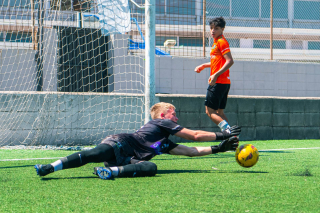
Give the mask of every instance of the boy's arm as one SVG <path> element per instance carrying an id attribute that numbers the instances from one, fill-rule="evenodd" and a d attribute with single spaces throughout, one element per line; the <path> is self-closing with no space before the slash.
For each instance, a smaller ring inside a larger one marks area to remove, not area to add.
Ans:
<path id="1" fill-rule="evenodd" d="M 169 154 L 174 155 L 182 155 L 192 157 L 197 156 L 201 156 L 223 152 L 231 150 L 236 150 L 239 144 L 239 142 L 238 138 L 234 136 L 235 137 L 232 137 L 223 141 L 218 145 L 211 146 L 207 147 L 189 147 L 182 145 L 179 144 L 177 147 L 169 151 Z"/>
<path id="2" fill-rule="evenodd" d="M 210 68 L 211 64 L 211 62 L 207 62 L 209 63 L 205 63 L 200 65 L 196 67 L 194 71 L 198 73 L 200 73 L 203 69 L 208 68 Z"/>
<path id="3" fill-rule="evenodd" d="M 212 86 L 214 85 L 216 81 L 219 76 L 230 68 L 234 63 L 231 53 L 232 52 L 229 52 L 223 55 L 223 56 L 226 60 L 225 64 L 222 66 L 220 70 L 209 77 L 209 81 L 208 79 L 210 85 Z"/>
<path id="4" fill-rule="evenodd" d="M 240 127 L 235 125 L 235 126 L 230 127 L 229 129 L 222 132 L 211 132 L 199 130 L 193 130 L 185 128 L 174 134 L 174 135 L 188 140 L 199 141 L 206 141 L 223 140 L 229 138 L 233 136 L 237 136 L 240 134 L 241 130 L 241 128 Z"/>

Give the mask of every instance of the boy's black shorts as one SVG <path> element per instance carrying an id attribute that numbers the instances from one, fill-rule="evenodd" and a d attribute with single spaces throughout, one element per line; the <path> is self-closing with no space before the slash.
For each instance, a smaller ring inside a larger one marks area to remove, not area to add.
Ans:
<path id="1" fill-rule="evenodd" d="M 213 86 L 208 85 L 207 92 L 205 103 L 206 106 L 211 108 L 215 110 L 221 109 L 225 109 L 227 103 L 227 99 L 230 88 L 230 84 L 220 84 L 218 83 Z"/>

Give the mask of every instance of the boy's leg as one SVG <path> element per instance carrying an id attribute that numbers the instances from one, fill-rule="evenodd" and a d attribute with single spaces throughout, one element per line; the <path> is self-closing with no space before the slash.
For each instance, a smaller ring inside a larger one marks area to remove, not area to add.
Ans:
<path id="1" fill-rule="evenodd" d="M 51 164 L 45 164 L 47 165 L 39 164 L 35 166 L 35 167 L 39 176 L 44 176 L 50 173 L 64 169 L 74 168 L 82 166 L 88 163 L 93 163 L 93 162 L 97 163 L 100 162 L 109 161 L 115 158 L 114 151 L 112 147 L 110 145 L 106 144 L 99 144 L 98 146 L 90 150 L 83 151 L 72 154 L 59 160 L 54 162 Z"/>
<path id="2" fill-rule="evenodd" d="M 219 126 L 219 128 L 223 131 L 228 128 L 230 127 L 226 116 L 224 113 L 224 110 L 226 106 L 228 93 L 230 88 L 230 85 L 226 84 L 216 84 L 213 86 L 209 86 L 207 92 L 207 94 L 205 102 L 206 109 L 206 113 L 209 117 L 215 124 Z"/>
<path id="3" fill-rule="evenodd" d="M 133 160 L 136 162 L 133 162 L 130 164 L 124 166 L 120 166 L 119 169 L 119 177 L 138 177 L 155 176 L 157 172 L 157 166 L 155 163 L 148 161 L 143 161 Z"/>
<path id="4" fill-rule="evenodd" d="M 218 109 L 217 112 L 218 115 L 224 120 L 228 122 L 228 120 L 225 114 L 224 113 L 224 109 Z"/>
<path id="5" fill-rule="evenodd" d="M 79 167 L 84 165 L 88 163 L 97 163 L 107 161 L 109 161 L 115 158 L 114 151 L 112 147 L 110 145 L 106 144 L 99 144 L 98 146 L 90 150 L 83 151 L 75 153 L 59 160 L 63 161 L 62 162 L 63 168 L 61 169 L 66 169 Z"/>
<path id="6" fill-rule="evenodd" d="M 217 125 L 222 121 L 224 120 L 218 113 L 218 111 L 211 108 L 207 106 L 206 107 L 205 105 L 206 113 L 211 120 Z"/>
<path id="7" fill-rule="evenodd" d="M 223 131 L 228 128 L 230 128 L 230 124 L 229 126 L 228 122 L 227 118 L 223 112 L 223 109 L 214 110 L 209 107 L 206 106 L 206 113 L 213 122 Z"/>
<path id="8" fill-rule="evenodd" d="M 122 166 L 114 167 L 95 167 L 94 170 L 94 174 L 98 175 L 101 179 L 110 179 L 113 177 L 138 177 L 155 176 L 157 172 L 157 168 L 156 164 L 153 163 L 148 161 L 144 161 L 132 160 L 130 164 Z M 118 170 L 119 171 L 115 174 L 114 170 Z M 112 175 L 111 177 L 110 175 L 110 171 Z"/>

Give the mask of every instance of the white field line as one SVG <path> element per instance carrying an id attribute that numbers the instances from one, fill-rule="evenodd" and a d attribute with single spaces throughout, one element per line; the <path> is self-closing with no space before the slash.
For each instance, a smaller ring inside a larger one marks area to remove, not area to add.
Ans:
<path id="1" fill-rule="evenodd" d="M 263 150 L 259 150 L 259 152 L 273 151 L 277 151 L 294 150 L 303 150 L 316 149 L 320 149 L 320 147 L 313 147 L 309 148 L 293 148 L 277 149 L 271 149 Z M 33 158 L 17 159 L 0 159 L 0 161 L 19 161 L 36 160 L 53 159 L 59 159 L 63 157 L 53 157 L 51 158 Z"/>
<path id="2" fill-rule="evenodd" d="M 309 148 L 293 148 L 279 149 L 275 149 L 261 150 L 257 150 L 262 152 L 265 151 L 277 151 L 292 150 L 301 150 L 316 149 L 320 149 L 320 147 L 313 147 Z"/>
<path id="3" fill-rule="evenodd" d="M 0 161 L 22 161 L 33 160 L 37 160 L 52 159 L 59 159 L 63 157 L 53 157 L 51 158 L 32 158 L 18 159 L 0 159 Z"/>

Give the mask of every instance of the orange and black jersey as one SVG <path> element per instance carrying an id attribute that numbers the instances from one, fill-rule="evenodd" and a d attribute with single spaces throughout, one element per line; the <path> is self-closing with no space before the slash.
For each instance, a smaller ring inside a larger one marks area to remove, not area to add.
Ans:
<path id="1" fill-rule="evenodd" d="M 222 56 L 225 54 L 229 52 L 230 52 L 229 44 L 228 42 L 223 35 L 222 35 L 215 39 L 210 53 L 211 71 L 210 75 L 211 75 L 219 71 L 223 66 L 226 62 L 226 59 Z M 225 84 L 230 84 L 229 68 L 228 70 L 221 74 L 217 79 L 216 83 Z"/>

